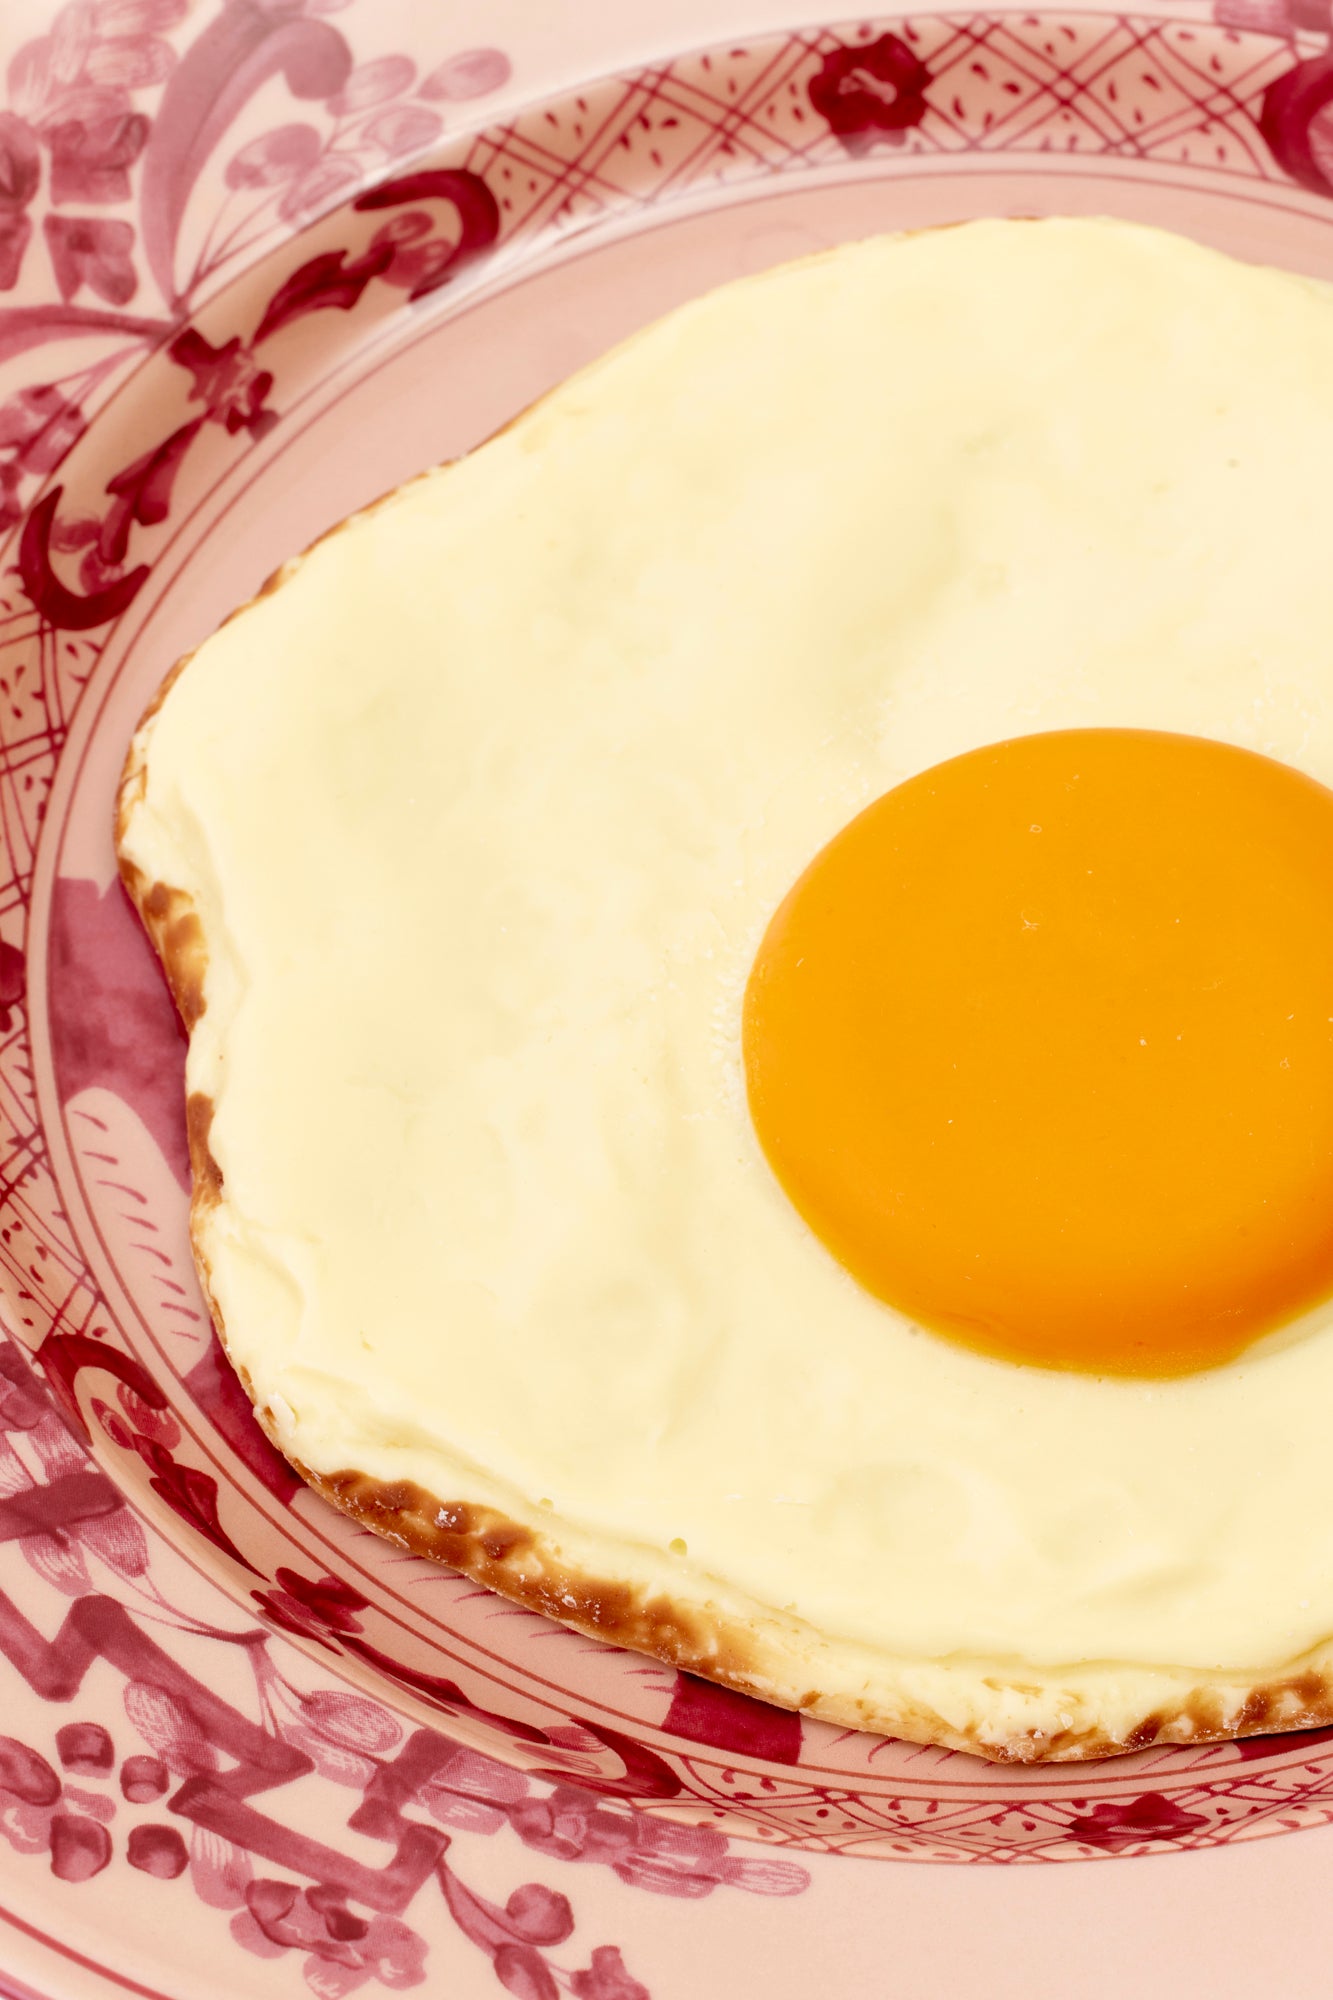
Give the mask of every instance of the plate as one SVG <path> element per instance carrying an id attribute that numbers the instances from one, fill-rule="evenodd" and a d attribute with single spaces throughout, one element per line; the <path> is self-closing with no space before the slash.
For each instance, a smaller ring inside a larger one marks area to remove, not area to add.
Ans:
<path id="1" fill-rule="evenodd" d="M 0 1958 L 47 1992 L 342 1993 L 450 1978 L 456 1991 L 629 2000 L 703 1990 L 676 1960 L 682 1944 L 721 1964 L 742 1935 L 805 1937 L 846 1888 L 848 1859 L 1014 1864 L 1199 1851 L 1333 1822 L 1333 1731 L 1138 1755 L 1080 1769 L 1013 1770 L 809 1722 L 573 1635 L 365 1535 L 318 1502 L 265 1443 L 213 1337 L 188 1258 L 181 1035 L 154 960 L 114 876 L 111 805 L 128 734 L 168 667 L 290 554 L 378 492 L 476 443 L 558 380 L 676 302 L 725 279 L 855 236 L 985 214 L 1112 213 L 1165 224 L 1235 252 L 1333 278 L 1333 73 L 1325 21 L 1260 0 L 1133 17 L 1098 9 L 779 23 L 736 20 L 729 40 L 690 6 L 637 11 L 637 35 L 586 20 L 555 52 L 517 22 L 507 44 L 463 36 L 471 9 L 287 0 L 76 0 L 9 36 L 0 188 L 0 1026 L 0 1627 L 15 1734 L 0 1740 Z M 854 1871 L 873 1900 L 903 1875 Z M 775 1964 L 764 1990 L 797 1992 Z"/>

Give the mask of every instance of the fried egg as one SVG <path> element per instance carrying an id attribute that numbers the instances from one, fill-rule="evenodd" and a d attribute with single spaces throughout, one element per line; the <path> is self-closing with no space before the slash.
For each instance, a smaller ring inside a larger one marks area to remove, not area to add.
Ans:
<path id="1" fill-rule="evenodd" d="M 1333 290 L 1119 222 L 990 222 L 855 245 L 725 287 L 634 337 L 464 460 L 418 479 L 319 542 L 186 661 L 134 738 L 119 807 L 120 862 L 186 1015 L 196 1257 L 225 1344 L 271 1437 L 316 1487 L 371 1526 L 582 1629 L 830 1720 L 1011 1758 L 1066 1757 L 1333 1718 L 1333 892 Z"/>

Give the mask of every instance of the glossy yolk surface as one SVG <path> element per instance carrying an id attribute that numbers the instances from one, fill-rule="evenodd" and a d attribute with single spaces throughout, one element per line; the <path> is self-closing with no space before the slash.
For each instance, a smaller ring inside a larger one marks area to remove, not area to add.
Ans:
<path id="1" fill-rule="evenodd" d="M 1014 1360 L 1088 1371 L 1167 1375 L 1216 1365 L 1333 1292 L 1333 793 L 1282 763 L 1200 737 L 1099 728 L 1018 738 L 942 763 L 881 797 L 831 841 L 796 883 L 767 929 L 747 986 L 742 1033 L 750 1108 L 761 1144 L 785 1192 L 824 1244 L 865 1287 L 925 1326 Z"/>

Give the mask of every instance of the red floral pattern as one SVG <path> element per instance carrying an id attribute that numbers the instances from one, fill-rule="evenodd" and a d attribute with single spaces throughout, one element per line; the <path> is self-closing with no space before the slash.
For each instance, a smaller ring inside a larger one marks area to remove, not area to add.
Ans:
<path id="1" fill-rule="evenodd" d="M 23 510 L 19 495 L 25 478 L 50 473 L 80 436 L 84 427 L 83 412 L 52 383 L 25 387 L 0 406 L 0 535 L 21 520 Z M 11 962 L 9 978 L 0 999 L 7 1008 L 18 998 L 18 987 L 11 991 L 16 969 Z M 3 218 L 0 214 L 0 255 L 3 251 Z M 8 1024 L 7 1018 L 0 1022 L 0 1033 Z"/>
<path id="2" fill-rule="evenodd" d="M 111 218 L 74 218 L 51 214 L 44 218 L 43 229 L 61 297 L 71 301 L 84 287 L 114 306 L 128 303 L 138 288 L 138 276 L 133 260 L 134 232 L 131 223 Z"/>
<path id="3" fill-rule="evenodd" d="M 252 351 L 236 336 L 216 349 L 192 326 L 179 334 L 169 347 L 170 356 L 193 375 L 192 399 L 203 403 L 207 420 L 221 424 L 231 435 L 245 428 L 255 440 L 264 437 L 278 419 L 265 403 L 274 379 L 271 372 L 259 366 Z"/>
<path id="4" fill-rule="evenodd" d="M 113 1544 L 89 1542 L 89 1529 L 116 1519 L 143 1536 L 119 1495 L 88 1463 L 14 1347 L 0 1344 L 0 1537 L 11 1536 L 16 1510 L 31 1529 L 22 1544 L 31 1566 L 50 1579 L 49 1556 L 62 1550 L 74 1565 L 53 1578 L 73 1601 L 56 1639 L 43 1641 L 0 1590 L 0 1645 L 34 1690 L 67 1711 L 95 1660 L 122 1677 L 129 1751 L 103 1720 L 77 1714 L 52 1726 L 51 1755 L 13 1736 L 0 1736 L 0 1835 L 20 1855 L 46 1856 L 52 1873 L 69 1885 L 89 1881 L 117 1861 L 166 1883 L 190 1874 L 200 1900 L 227 1914 L 232 1942 L 259 1956 L 300 1954 L 307 1982 L 322 1999 L 373 1980 L 396 1989 L 426 1977 L 427 1943 L 403 1913 L 434 1876 L 452 1922 L 490 1962 L 500 1984 L 512 1992 L 571 1992 L 598 2000 L 651 2000 L 614 1945 L 595 1943 L 585 1964 L 563 1965 L 555 1956 L 579 1926 L 569 1896 L 537 1880 L 522 1881 L 500 1904 L 469 1886 L 450 1852 L 454 1833 L 489 1836 L 508 1826 L 535 1852 L 607 1867 L 625 1883 L 666 1895 L 700 1897 L 728 1887 L 763 1894 L 798 1894 L 807 1879 L 792 1863 L 737 1857 L 721 1834 L 655 1822 L 577 1791 L 563 1795 L 427 1729 L 410 1731 L 377 1701 L 339 1688 L 297 1689 L 259 1632 L 237 1634 L 252 1669 L 266 1720 L 258 1726 L 169 1658 L 148 1626 L 98 1589 L 90 1566 L 114 1562 Z M 393 1858 L 381 1871 L 245 1804 L 246 1792 L 294 1783 L 310 1771 L 356 1795 L 348 1827 L 393 1843 Z M 278 1569 L 275 1590 L 255 1593 L 268 1615 L 299 1633 L 355 1631 L 366 1600 L 339 1580 Z M 161 1423 L 163 1412 L 122 1383 L 118 1410 L 98 1400 L 95 1412 L 120 1442 L 125 1421 Z M 47 1475 L 36 1478 L 14 1450 L 20 1438 Z"/>
<path id="5" fill-rule="evenodd" d="M 321 1645 L 326 1643 L 326 1634 L 357 1634 L 363 1629 L 353 1613 L 367 1608 L 368 1600 L 343 1581 L 327 1576 L 312 1581 L 285 1567 L 279 1567 L 275 1574 L 276 1589 L 251 1591 L 252 1598 L 274 1622 L 299 1636 L 315 1638 Z"/>
<path id="6" fill-rule="evenodd" d="M 1129 1803 L 1103 1802 L 1086 1814 L 1075 1817 L 1070 1824 L 1070 1836 L 1086 1845 L 1110 1853 L 1121 1852 L 1165 1839 L 1174 1840 L 1187 1836 L 1205 1823 L 1201 1815 L 1184 1810 L 1161 1794 L 1147 1793 Z"/>
<path id="7" fill-rule="evenodd" d="M 928 68 L 899 36 L 890 32 L 869 43 L 832 49 L 809 85 L 810 102 L 850 153 L 862 153 L 877 142 L 901 146 L 909 130 L 921 124 L 927 111 L 926 90 L 931 78 Z"/>
<path id="8" fill-rule="evenodd" d="M 42 185 L 42 150 L 49 155 L 49 197 L 52 204 L 117 205 L 130 199 L 133 171 L 147 143 L 150 121 L 132 105 L 134 92 L 162 85 L 173 66 L 176 51 L 161 31 L 176 26 L 186 13 L 185 0 L 159 0 L 155 6 L 95 5 L 73 0 L 56 15 L 49 32 L 19 48 L 8 69 L 10 109 L 0 115 L 0 290 L 14 289 L 33 230 L 27 211 Z M 113 304 L 125 303 L 138 284 L 129 253 L 134 234 L 131 226 L 106 220 L 48 215 L 43 225 L 61 295 L 72 299 L 83 283 Z"/>
<path id="9" fill-rule="evenodd" d="M 90 120 L 73 118 L 51 126 L 46 134 L 51 156 L 51 197 L 55 203 L 78 202 L 113 205 L 127 200 L 131 190 L 130 171 L 141 154 L 148 136 L 149 122 L 142 114 L 118 112 Z M 138 83 L 161 81 L 152 72 L 136 76 Z"/>
<path id="10" fill-rule="evenodd" d="M 41 178 L 41 158 L 36 136 L 25 122 L 11 112 L 0 113 L 0 290 L 11 291 L 18 281 L 25 252 L 32 233 L 32 224 L 26 210 L 36 194 Z"/>

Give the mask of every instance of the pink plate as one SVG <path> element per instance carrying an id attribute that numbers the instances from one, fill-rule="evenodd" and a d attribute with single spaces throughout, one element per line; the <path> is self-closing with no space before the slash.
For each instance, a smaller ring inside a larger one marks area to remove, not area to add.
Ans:
<path id="1" fill-rule="evenodd" d="M 741 0 L 701 46 L 716 9 L 589 6 L 564 38 L 517 17 L 505 49 L 481 44 L 477 7 L 326 0 L 78 0 L 0 25 L 9 93 L 0 128 L 0 816 L 0 1366 L 0 1635 L 12 1736 L 0 1737 L 0 1957 L 47 1993 L 344 1993 L 438 1976 L 450 1991 L 627 2000 L 749 1989 L 740 1937 L 785 1938 L 764 1963 L 763 1992 L 796 1995 L 848 1879 L 842 1855 L 975 1863 L 1098 1858 L 1206 1848 L 1333 1821 L 1333 1732 L 1141 1755 L 1079 1770 L 1017 1771 L 809 1723 L 575 1636 L 359 1532 L 312 1497 L 264 1442 L 212 1335 L 188 1259 L 181 1036 L 152 956 L 115 879 L 110 806 L 129 731 L 169 665 L 291 553 L 376 493 L 476 442 L 572 369 L 677 301 L 728 277 L 852 236 L 987 213 L 1110 212 L 1166 224 L 1238 253 L 1333 277 L 1333 67 L 1325 8 L 1248 0 L 1148 17 L 1098 11 L 892 18 L 755 31 Z M 871 1870 L 854 1902 L 888 1893 L 902 1872 Z"/>

